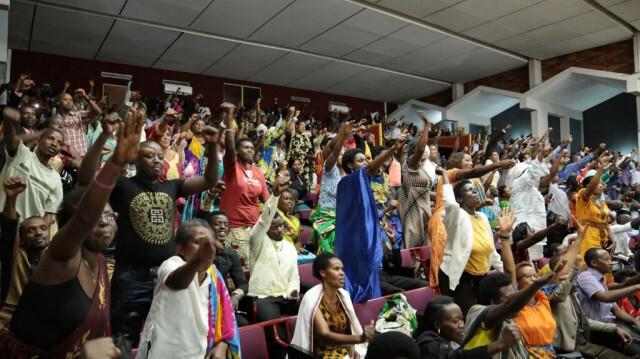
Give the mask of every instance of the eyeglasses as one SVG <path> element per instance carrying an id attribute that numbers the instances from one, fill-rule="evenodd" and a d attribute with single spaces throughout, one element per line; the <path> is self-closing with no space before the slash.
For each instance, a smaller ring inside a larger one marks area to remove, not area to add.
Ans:
<path id="1" fill-rule="evenodd" d="M 115 220 L 119 217 L 119 213 L 117 212 L 106 212 L 108 213 L 103 213 L 101 216 L 102 221 Z"/>

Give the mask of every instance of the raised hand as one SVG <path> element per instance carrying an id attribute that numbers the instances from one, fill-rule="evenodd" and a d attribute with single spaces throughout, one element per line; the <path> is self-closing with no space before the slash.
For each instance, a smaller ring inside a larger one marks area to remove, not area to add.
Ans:
<path id="1" fill-rule="evenodd" d="M 198 267 L 197 271 L 200 272 L 206 271 L 212 264 L 215 257 L 216 253 L 215 245 L 213 241 L 205 240 L 201 240 L 199 246 L 198 251 L 196 254 L 196 260 Z"/>
<path id="2" fill-rule="evenodd" d="M 76 93 L 80 96 L 84 98 L 88 97 L 87 96 L 87 95 L 84 89 L 80 88 L 79 88 L 75 90 L 75 94 Z"/>
<path id="3" fill-rule="evenodd" d="M 394 144 L 394 148 L 397 150 L 403 147 L 403 146 L 406 142 L 409 135 L 409 131 L 405 130 L 396 140 L 396 141 Z"/>
<path id="4" fill-rule="evenodd" d="M 130 111 L 128 114 L 123 128 L 118 131 L 117 140 L 117 144 L 112 157 L 111 157 L 114 163 L 119 166 L 123 166 L 128 163 L 134 163 L 137 159 L 141 133 L 145 120 L 144 113 L 141 111 Z"/>
<path id="5" fill-rule="evenodd" d="M 5 107 L 3 114 L 4 121 L 10 123 L 20 123 L 21 119 L 21 117 L 19 111 L 11 107 Z"/>
<path id="6" fill-rule="evenodd" d="M 103 133 L 105 132 L 109 134 L 113 134 L 114 132 L 118 130 L 119 127 L 121 122 L 122 122 L 117 113 L 113 112 L 104 117 L 103 122 L 102 120 L 103 129 L 104 129 Z"/>
<path id="7" fill-rule="evenodd" d="M 4 190 L 7 198 L 14 198 L 21 193 L 26 189 L 26 184 L 21 178 L 17 177 L 11 177 L 6 180 L 3 183 Z"/>
<path id="8" fill-rule="evenodd" d="M 27 78 L 20 81 L 20 85 L 18 89 L 20 92 L 24 92 L 30 90 L 35 86 L 35 82 L 32 80 L 28 78 Z"/>
<path id="9" fill-rule="evenodd" d="M 506 159 L 508 160 L 503 160 L 498 162 L 498 165 L 499 163 L 501 169 L 507 169 L 515 166 L 516 165 L 516 161 L 513 159 Z"/>
<path id="10" fill-rule="evenodd" d="M 203 130 L 203 134 L 205 141 L 209 144 L 213 144 L 217 143 L 218 139 L 218 130 L 213 127 L 209 126 L 206 126 Z"/>
<path id="11" fill-rule="evenodd" d="M 342 127 L 342 133 L 346 136 L 350 135 L 350 134 L 354 133 L 356 124 L 355 125 L 355 121 L 350 121 L 345 123 L 344 123 Z"/>
<path id="12" fill-rule="evenodd" d="M 499 234 L 503 236 L 509 236 L 513 230 L 513 226 L 518 217 L 513 217 L 513 210 L 509 207 L 505 207 L 501 217 L 499 217 Z"/>
<path id="13" fill-rule="evenodd" d="M 176 122 L 178 118 L 177 113 L 175 110 L 171 109 L 167 109 L 165 112 L 164 119 L 168 124 L 171 124 Z"/>
<path id="14" fill-rule="evenodd" d="M 90 79 L 89 82 L 90 87 L 94 87 L 94 80 L 92 79 Z"/>
<path id="15" fill-rule="evenodd" d="M 272 189 L 275 196 L 279 196 L 283 192 L 289 187 L 291 183 L 288 178 L 283 174 L 285 173 L 280 172 L 273 185 Z"/>
<path id="16" fill-rule="evenodd" d="M 71 85 L 72 84 L 68 81 L 65 81 L 64 86 L 65 92 Z"/>

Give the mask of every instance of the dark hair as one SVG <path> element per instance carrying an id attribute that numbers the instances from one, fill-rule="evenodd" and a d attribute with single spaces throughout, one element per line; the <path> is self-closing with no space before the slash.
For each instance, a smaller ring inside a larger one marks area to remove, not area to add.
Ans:
<path id="1" fill-rule="evenodd" d="M 492 300 L 498 300 L 500 296 L 500 289 L 506 286 L 511 286 L 511 277 L 501 272 L 497 272 L 486 276 L 481 280 L 478 286 L 479 287 L 478 296 L 478 304 L 486 305 L 490 305 Z"/>
<path id="2" fill-rule="evenodd" d="M 472 184 L 472 182 L 471 181 L 467 179 L 463 179 L 456 184 L 453 189 L 454 194 L 454 198 L 456 199 L 460 197 L 460 193 L 462 189 L 462 187 L 468 184 Z"/>
<path id="3" fill-rule="evenodd" d="M 208 224 L 210 220 L 212 217 L 220 215 L 227 217 L 228 219 L 228 215 L 225 211 L 221 210 L 215 210 L 217 211 L 213 211 L 207 214 L 206 218 L 204 218 Z"/>
<path id="4" fill-rule="evenodd" d="M 207 222 L 202 219 L 197 218 L 182 222 L 178 228 L 175 237 L 176 245 L 180 245 L 186 243 L 189 237 L 190 232 L 193 228 L 200 227 L 204 227 L 208 229 L 211 228 Z"/>
<path id="5" fill-rule="evenodd" d="M 509 187 L 505 185 L 501 185 L 497 188 L 500 199 L 504 197 L 504 191 Z"/>
<path id="6" fill-rule="evenodd" d="M 322 279 L 320 275 L 320 270 L 326 270 L 329 264 L 330 260 L 334 258 L 339 258 L 336 254 L 329 252 L 321 252 L 314 260 L 312 266 L 313 276 L 320 280 Z"/>
<path id="7" fill-rule="evenodd" d="M 63 132 L 56 128 L 46 128 L 42 133 L 40 136 L 40 140 L 41 139 L 45 137 L 50 134 L 50 133 L 55 132 L 61 135 L 63 139 L 63 141 L 65 137 Z"/>
<path id="8" fill-rule="evenodd" d="M 387 147 L 383 146 L 377 146 L 372 148 L 371 149 L 371 155 L 372 159 L 377 157 L 385 151 L 387 150 Z"/>
<path id="9" fill-rule="evenodd" d="M 591 181 L 594 177 L 595 176 L 590 176 L 586 177 L 582 180 L 581 185 L 584 189 L 585 188 L 589 185 Z"/>
<path id="10" fill-rule="evenodd" d="M 57 214 L 58 218 L 58 227 L 61 228 L 72 218 L 75 213 L 77 206 L 83 195 L 85 191 L 86 187 L 82 186 L 78 186 L 64 195 L 63 200 Z"/>
<path id="11" fill-rule="evenodd" d="M 558 248 L 558 247 L 562 246 L 562 243 L 554 242 L 552 242 L 545 246 L 543 252 L 543 256 L 546 258 L 550 258 L 557 252 Z"/>
<path id="12" fill-rule="evenodd" d="M 584 260 L 588 267 L 591 267 L 591 262 L 597 259 L 599 255 L 600 251 L 606 251 L 602 248 L 596 247 L 592 248 L 591 248 L 586 251 L 584 256 Z"/>
<path id="13" fill-rule="evenodd" d="M 613 277 L 614 277 L 614 282 L 618 283 L 622 283 L 625 279 L 633 277 L 638 274 L 635 270 L 631 269 L 621 269 L 616 272 Z"/>
<path id="14" fill-rule="evenodd" d="M 526 238 L 528 234 L 529 225 L 525 222 L 522 222 L 515 227 L 512 233 L 513 244 L 514 243 L 516 243 Z"/>
<path id="15" fill-rule="evenodd" d="M 374 335 L 374 337 L 369 341 L 367 352 L 365 359 L 418 359 L 420 356 L 420 350 L 417 343 L 409 336 L 400 332 L 394 331 Z"/>
<path id="16" fill-rule="evenodd" d="M 467 153 L 461 152 L 457 152 L 453 154 L 452 154 L 447 163 L 447 168 L 450 169 L 456 168 L 460 168 L 463 159 L 466 154 Z"/>
<path id="17" fill-rule="evenodd" d="M 346 150 L 342 157 L 342 167 L 346 174 L 349 174 L 353 171 L 349 168 L 348 164 L 353 164 L 355 161 L 356 156 L 359 154 L 364 154 L 364 150 L 357 148 L 353 149 L 350 149 Z"/>
<path id="18" fill-rule="evenodd" d="M 235 143 L 235 149 L 238 150 L 240 148 L 241 144 L 245 142 L 249 142 L 253 144 L 253 143 L 249 138 L 245 137 L 243 138 L 237 139 Z"/>
<path id="19" fill-rule="evenodd" d="M 444 311 L 444 307 L 453 303 L 454 303 L 453 298 L 445 295 L 440 296 L 436 297 L 429 302 L 426 307 L 422 319 L 422 323 L 421 323 L 423 331 L 431 331 L 436 332 L 435 323 L 442 320 L 442 316 Z"/>
<path id="20" fill-rule="evenodd" d="M 331 140 L 332 139 L 327 136 L 325 136 L 321 141 L 320 146 L 321 148 L 329 144 Z"/>
<path id="21" fill-rule="evenodd" d="M 572 188 L 577 190 L 579 187 L 577 180 L 577 177 L 574 175 L 567 177 L 565 184 L 566 183 L 567 188 Z"/>
<path id="22" fill-rule="evenodd" d="M 528 154 L 523 152 L 519 154 L 518 157 L 519 162 L 524 162 L 527 155 Z"/>

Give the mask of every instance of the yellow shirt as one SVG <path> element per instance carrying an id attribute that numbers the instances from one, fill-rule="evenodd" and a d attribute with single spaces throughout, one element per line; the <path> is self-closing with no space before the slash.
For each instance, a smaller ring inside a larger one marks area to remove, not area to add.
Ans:
<path id="1" fill-rule="evenodd" d="M 465 269 L 465 271 L 473 275 L 485 275 L 489 270 L 489 263 L 488 258 L 494 249 L 494 245 L 489 235 L 482 218 L 475 218 L 475 216 L 470 216 L 472 223 L 474 240 L 471 253 Z"/>

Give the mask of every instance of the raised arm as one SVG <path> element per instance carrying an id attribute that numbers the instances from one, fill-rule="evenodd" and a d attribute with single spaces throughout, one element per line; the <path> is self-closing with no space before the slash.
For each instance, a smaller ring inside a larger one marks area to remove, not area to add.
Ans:
<path id="1" fill-rule="evenodd" d="M 337 163 L 339 157 L 343 147 L 346 139 L 349 134 L 353 133 L 355 126 L 355 121 L 344 122 L 334 139 L 325 147 L 331 150 L 325 158 L 324 166 L 324 170 L 328 172 L 332 170 Z"/>
<path id="2" fill-rule="evenodd" d="M 187 196 L 205 191 L 216 186 L 218 179 L 219 170 L 218 151 L 218 130 L 210 126 L 206 126 L 203 131 L 203 135 L 206 142 L 207 163 L 203 176 L 194 176 L 184 181 L 182 188 L 183 195 Z"/>
<path id="3" fill-rule="evenodd" d="M 250 248 L 257 246 L 259 242 L 263 240 L 277 211 L 277 206 L 281 193 L 285 191 L 289 187 L 290 183 L 289 179 L 284 176 L 282 172 L 280 172 L 277 177 L 272 188 L 272 193 L 268 200 L 264 204 L 263 210 L 257 223 L 252 228 L 249 236 Z"/>
<path id="4" fill-rule="evenodd" d="M 408 167 L 412 169 L 417 169 L 418 166 L 428 144 L 429 136 L 429 132 L 431 128 L 432 124 L 428 120 L 426 114 L 422 111 L 418 111 L 418 113 L 424 121 L 424 125 L 423 129 L 420 134 L 420 137 L 416 145 L 416 150 L 408 160 L 407 163 Z"/>
<path id="5" fill-rule="evenodd" d="M 501 255 L 504 268 L 504 273 L 510 276 L 512 280 L 512 285 L 516 284 L 516 273 L 515 262 L 511 248 L 510 239 L 514 224 L 518 217 L 513 217 L 513 212 L 510 207 L 506 207 L 503 211 L 502 215 L 499 219 L 499 228 L 497 234 L 502 246 Z"/>
<path id="6" fill-rule="evenodd" d="M 598 170 L 589 183 L 582 195 L 584 201 L 589 201 L 591 196 L 601 182 L 601 177 L 603 173 L 605 167 L 602 162 L 599 162 L 598 166 Z"/>
<path id="7" fill-rule="evenodd" d="M 366 171 L 369 176 L 377 175 L 379 173 L 380 169 L 385 162 L 396 152 L 400 149 L 402 149 L 402 146 L 405 144 L 408 134 L 407 130 L 397 138 L 397 139 L 393 146 L 383 152 L 370 162 L 366 167 Z"/>
<path id="8" fill-rule="evenodd" d="M 545 175 L 540 181 L 538 187 L 539 191 L 544 194 L 544 193 L 548 192 L 548 188 L 552 180 L 556 175 L 562 162 L 563 157 L 565 156 L 568 151 L 564 148 L 560 153 L 560 155 L 556 157 L 550 169 L 549 174 Z"/>
<path id="9" fill-rule="evenodd" d="M 9 156 L 14 156 L 17 150 L 20 143 L 20 140 L 16 133 L 14 124 L 20 124 L 20 113 L 16 109 L 9 107 L 5 107 L 3 114 L 4 122 L 4 126 L 2 126 L 2 131 L 6 144 L 6 149 Z"/>
<path id="10" fill-rule="evenodd" d="M 484 322 L 486 329 L 493 328 L 516 315 L 524 308 L 542 287 L 544 285 L 551 281 L 554 277 L 558 277 L 557 273 L 552 272 L 540 278 L 536 279 L 533 283 L 522 290 L 518 291 L 511 295 L 503 302 L 490 308 L 487 313 Z M 562 269 L 566 264 L 566 260 L 564 260 L 557 265 Z"/>
<path id="11" fill-rule="evenodd" d="M 77 210 L 71 218 L 56 234 L 52 240 L 45 254 L 58 261 L 67 261 L 79 252 L 82 245 L 97 223 L 104 210 L 106 204 L 124 165 L 136 161 L 140 138 L 145 119 L 142 113 L 130 112 L 123 128 L 118 131 L 118 138 L 117 145 L 112 156 L 95 178 L 88 186 L 77 206 Z"/>
<path id="12" fill-rule="evenodd" d="M 103 121 L 103 130 L 102 132 L 93 144 L 88 150 L 79 168 L 77 176 L 78 184 L 86 187 L 94 177 L 99 166 L 102 155 L 102 151 L 111 134 L 118 129 L 118 125 L 121 121 L 121 120 L 116 113 L 108 114 Z"/>
<path id="13" fill-rule="evenodd" d="M 235 135 L 232 129 L 232 125 L 234 117 L 235 105 L 227 102 L 223 102 L 220 107 L 223 111 L 225 129 L 224 132 L 225 150 L 224 159 L 225 163 L 230 164 L 234 164 L 236 160 L 235 139 Z"/>
<path id="14" fill-rule="evenodd" d="M 515 245 L 516 251 L 520 252 L 532 246 L 541 241 L 545 238 L 551 233 L 562 226 L 566 226 L 566 221 L 561 218 L 549 226 L 539 231 L 538 231 L 531 235 L 520 241 Z"/>
<path id="15" fill-rule="evenodd" d="M 503 160 L 487 165 L 478 166 L 468 169 L 461 169 L 457 171 L 456 176 L 457 181 L 464 179 L 468 179 L 480 177 L 494 170 L 507 169 L 515 166 L 516 162 L 513 160 Z"/>
<path id="16" fill-rule="evenodd" d="M 197 273 L 205 271 L 211 266 L 216 253 L 213 241 L 205 241 L 200 242 L 197 253 L 192 257 L 183 265 L 173 271 L 167 278 L 165 283 L 170 289 L 177 290 L 184 290 L 192 283 Z"/>

